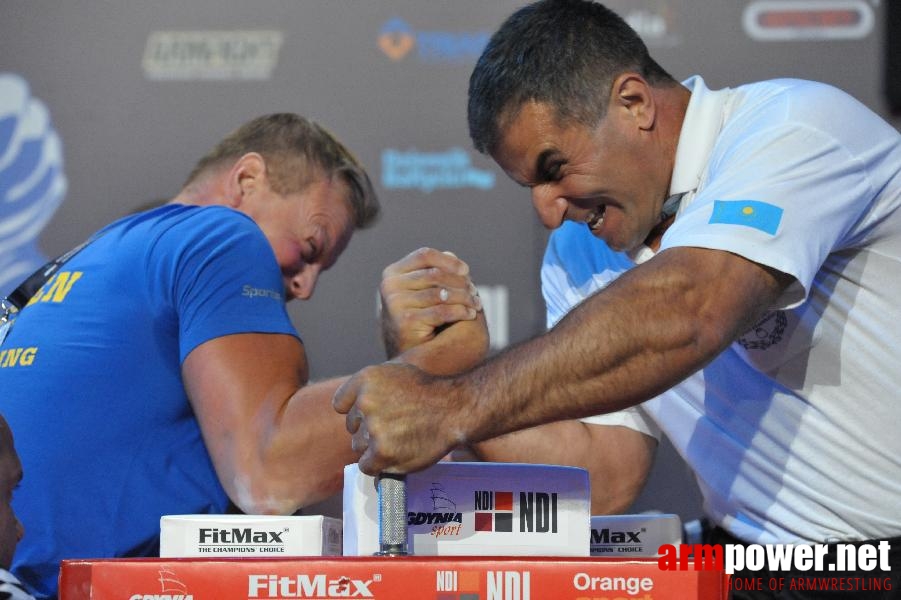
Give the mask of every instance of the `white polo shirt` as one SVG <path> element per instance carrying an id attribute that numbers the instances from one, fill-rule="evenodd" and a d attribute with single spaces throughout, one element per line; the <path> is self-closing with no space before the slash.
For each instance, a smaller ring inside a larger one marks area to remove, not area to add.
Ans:
<path id="1" fill-rule="evenodd" d="M 797 281 L 768 315 L 708 366 L 669 391 L 635 409 L 588 419 L 593 422 L 620 424 L 657 436 L 658 425 L 696 473 L 708 516 L 739 538 L 763 544 L 884 538 L 901 535 L 901 325 L 901 138 L 897 131 L 845 93 L 825 85 L 799 80 L 776 80 L 716 91 L 708 90 L 699 76 L 684 83 L 692 92 L 677 151 L 670 193 L 685 193 L 677 217 L 662 239 L 661 249 L 686 246 L 726 250 L 794 276 Z M 550 327 L 573 307 L 635 264 L 627 255 L 612 252 L 581 224 L 569 223 L 552 233 L 541 271 Z M 640 262 L 654 255 L 648 251 L 635 256 Z"/>

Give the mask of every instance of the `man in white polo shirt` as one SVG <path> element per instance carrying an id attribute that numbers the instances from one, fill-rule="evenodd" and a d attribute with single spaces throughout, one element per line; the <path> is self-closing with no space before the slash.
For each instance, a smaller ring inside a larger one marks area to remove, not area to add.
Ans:
<path id="1" fill-rule="evenodd" d="M 544 0 L 520 9 L 501 26 L 483 53 L 470 79 L 469 126 L 476 148 L 491 155 L 513 180 L 528 188 L 540 219 L 552 232 L 541 273 L 552 329 L 457 377 L 432 378 L 400 365 L 366 369 L 336 393 L 335 402 L 360 444 L 370 446 L 359 463 L 366 472 L 417 470 L 458 444 L 480 444 L 495 436 L 554 421 L 612 413 L 595 419 L 595 437 L 603 440 L 609 423 L 635 440 L 665 432 L 696 474 L 718 542 L 771 543 L 894 542 L 890 572 L 864 573 L 898 589 L 901 556 L 901 513 L 901 441 L 893 430 L 900 421 L 898 351 L 901 347 L 901 141 L 897 131 L 846 93 L 819 83 L 784 79 L 713 91 L 698 76 L 680 84 L 651 59 L 642 41 L 623 20 L 601 5 L 581 0 Z M 648 467 L 647 444 L 630 442 L 629 451 L 601 442 L 597 452 L 609 455 L 611 472 Z M 884 590 L 855 591 L 855 598 L 883 597 Z M 542 437 L 542 428 L 518 435 Z M 571 441 L 559 440 L 564 454 Z"/>

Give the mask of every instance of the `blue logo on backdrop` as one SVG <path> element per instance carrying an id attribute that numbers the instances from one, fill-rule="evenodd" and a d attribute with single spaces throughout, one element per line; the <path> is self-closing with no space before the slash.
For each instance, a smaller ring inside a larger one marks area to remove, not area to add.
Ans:
<path id="1" fill-rule="evenodd" d="M 472 165 L 469 154 L 461 147 L 453 147 L 443 152 L 422 152 L 412 149 L 404 151 L 393 149 L 387 149 L 382 151 L 382 185 L 387 189 L 417 189 L 426 193 L 439 189 L 475 188 L 485 190 L 493 188 L 495 183 L 495 172 L 478 169 Z"/>
<path id="2" fill-rule="evenodd" d="M 14 287 L 48 260 L 37 248 L 37 237 L 62 201 L 67 188 L 67 181 L 64 175 L 61 142 L 51 122 L 47 108 L 41 101 L 30 96 L 29 86 L 22 77 L 11 73 L 0 73 L 0 295 L 4 296 L 12 291 Z"/>
<path id="3" fill-rule="evenodd" d="M 378 37 L 378 45 L 383 52 L 394 61 L 400 61 L 409 55 L 414 49 L 419 60 L 426 63 L 446 63 L 467 64 L 474 63 L 488 42 L 491 34 L 487 31 L 452 32 L 448 31 L 415 31 L 401 18 L 392 18 L 383 25 Z"/>

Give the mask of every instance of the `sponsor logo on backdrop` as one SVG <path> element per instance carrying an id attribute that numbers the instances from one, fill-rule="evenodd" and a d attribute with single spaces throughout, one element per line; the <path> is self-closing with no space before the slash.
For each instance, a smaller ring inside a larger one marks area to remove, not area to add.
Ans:
<path id="1" fill-rule="evenodd" d="M 37 238 L 62 201 L 67 190 L 67 181 L 63 169 L 62 145 L 45 104 L 31 95 L 29 86 L 25 79 L 13 73 L 0 73 L 0 297 L 4 297 L 15 289 L 18 284 L 47 261 L 47 257 L 38 250 Z"/>
<path id="2" fill-rule="evenodd" d="M 188 593 L 186 585 L 179 580 L 173 571 L 166 569 L 160 569 L 158 572 L 160 576 L 158 580 L 161 587 L 161 593 L 157 594 L 137 593 L 130 596 L 128 600 L 194 600 L 193 595 Z"/>
<path id="3" fill-rule="evenodd" d="M 154 31 L 148 36 L 142 61 L 145 77 L 151 80 L 264 80 L 269 79 L 278 61 L 279 53 L 283 40 L 283 32 L 273 30 L 235 30 L 231 31 Z"/>
<path id="4" fill-rule="evenodd" d="M 873 32 L 875 19 L 873 8 L 863 0 L 761 0 L 748 4 L 743 13 L 743 24 L 745 31 L 750 38 L 759 41 L 851 40 L 865 38 Z"/>
<path id="5" fill-rule="evenodd" d="M 477 490 L 474 494 L 474 531 L 491 532 L 516 532 L 558 533 L 558 493 L 523 491 L 518 492 L 518 496 L 511 491 Z M 515 497 L 519 501 L 514 503 Z"/>
<path id="6" fill-rule="evenodd" d="M 494 187 L 496 176 L 493 171 L 479 168 L 472 165 L 470 155 L 462 147 L 453 147 L 447 150 L 435 152 L 424 152 L 414 149 L 405 150 L 385 149 L 382 153 L 382 185 L 387 189 L 410 189 L 430 193 L 435 190 L 472 188 L 487 190 Z"/>
<path id="7" fill-rule="evenodd" d="M 377 43 L 382 52 L 393 61 L 399 61 L 409 58 L 414 58 L 424 63 L 471 64 L 478 58 L 490 38 L 491 32 L 486 30 L 469 31 L 415 30 L 402 18 L 392 18 L 385 22 L 378 34 Z"/>

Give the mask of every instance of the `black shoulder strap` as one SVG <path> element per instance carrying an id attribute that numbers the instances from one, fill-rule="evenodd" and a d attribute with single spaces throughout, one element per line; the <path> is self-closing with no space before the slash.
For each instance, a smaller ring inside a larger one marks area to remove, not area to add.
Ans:
<path id="1" fill-rule="evenodd" d="M 38 269 L 27 278 L 12 292 L 5 299 L 4 304 L 12 307 L 16 310 L 21 310 L 41 287 L 58 271 L 60 267 L 85 247 L 101 235 L 97 234 L 69 251 L 50 261 Z"/>

